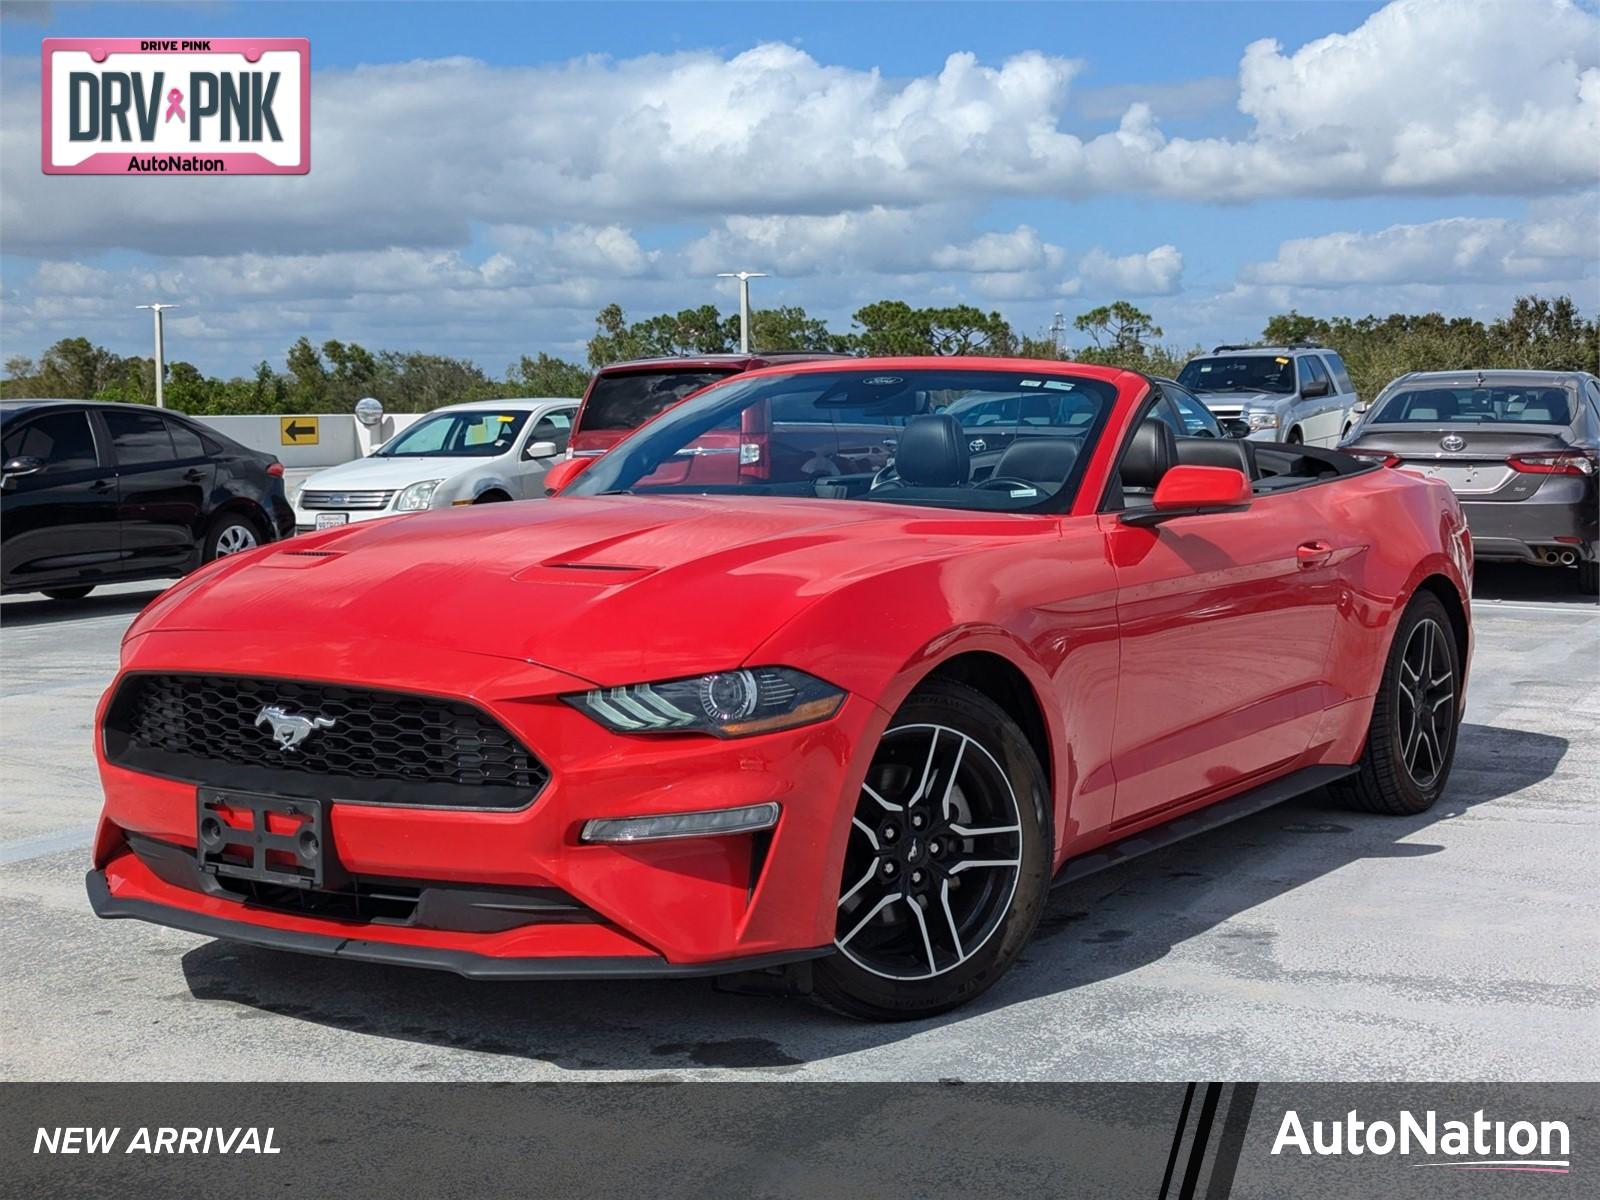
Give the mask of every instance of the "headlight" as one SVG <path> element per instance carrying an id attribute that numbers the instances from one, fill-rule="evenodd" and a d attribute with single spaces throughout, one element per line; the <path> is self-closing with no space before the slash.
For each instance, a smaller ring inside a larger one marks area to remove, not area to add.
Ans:
<path id="1" fill-rule="evenodd" d="M 394 505 L 396 511 L 413 511 L 426 509 L 430 506 L 435 490 L 444 481 L 435 479 L 415 483 L 404 488 L 396 498 Z"/>
<path id="2" fill-rule="evenodd" d="M 1269 411 L 1263 412 L 1254 412 L 1246 414 L 1245 418 L 1249 426 L 1253 430 L 1272 428 L 1277 428 L 1279 423 L 1277 413 Z"/>
<path id="3" fill-rule="evenodd" d="M 620 733 L 657 733 L 702 732 L 722 737 L 737 737 L 790 728 L 826 719 L 838 710 L 845 692 L 802 672 L 780 666 L 729 671 L 661 682 L 595 690 L 562 698 L 607 728 Z"/>

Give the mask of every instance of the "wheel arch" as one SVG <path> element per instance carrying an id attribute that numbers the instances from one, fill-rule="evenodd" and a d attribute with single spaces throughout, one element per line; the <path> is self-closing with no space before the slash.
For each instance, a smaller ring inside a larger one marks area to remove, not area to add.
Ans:
<path id="1" fill-rule="evenodd" d="M 1435 573 L 1422 578 L 1412 593 L 1412 597 L 1427 592 L 1439 599 L 1450 619 L 1454 638 L 1464 676 L 1470 653 L 1470 624 L 1465 604 L 1454 582 L 1447 576 Z"/>
<path id="2" fill-rule="evenodd" d="M 254 523 L 264 543 L 277 540 L 277 532 L 265 507 L 253 498 L 240 495 L 234 495 L 219 503 L 204 520 L 202 536 L 208 535 L 218 522 L 229 516 L 240 515 L 247 517 Z"/>
<path id="3" fill-rule="evenodd" d="M 988 650 L 967 650 L 942 660 L 918 681 L 918 685 L 933 679 L 945 679 L 964 684 L 985 695 L 1016 721 L 1037 757 L 1050 791 L 1047 801 L 1053 814 L 1055 806 L 1055 757 L 1050 728 L 1040 696 L 1029 677 L 1010 659 Z"/>

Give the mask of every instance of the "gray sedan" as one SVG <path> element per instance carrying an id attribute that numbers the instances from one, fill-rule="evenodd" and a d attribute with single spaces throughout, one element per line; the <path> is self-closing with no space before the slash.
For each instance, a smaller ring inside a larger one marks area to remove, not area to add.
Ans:
<path id="1" fill-rule="evenodd" d="M 1407 374 L 1389 384 L 1341 446 L 1347 452 L 1444 480 L 1461 500 L 1478 558 L 1576 569 L 1581 592 L 1600 595 L 1600 506 L 1596 479 L 1600 456 L 1600 380 L 1586 372 L 1494 371 Z"/>

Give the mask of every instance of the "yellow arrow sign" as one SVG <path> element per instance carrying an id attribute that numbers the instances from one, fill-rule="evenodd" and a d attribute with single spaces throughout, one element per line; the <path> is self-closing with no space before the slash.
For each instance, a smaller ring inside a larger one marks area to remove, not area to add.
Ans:
<path id="1" fill-rule="evenodd" d="M 315 445 L 319 443 L 319 419 L 313 416 L 280 417 L 280 434 L 281 444 L 286 446 Z"/>

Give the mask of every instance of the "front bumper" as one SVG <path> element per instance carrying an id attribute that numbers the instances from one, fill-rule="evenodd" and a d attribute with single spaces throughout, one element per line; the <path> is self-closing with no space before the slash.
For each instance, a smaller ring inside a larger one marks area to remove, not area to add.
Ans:
<path id="1" fill-rule="evenodd" d="M 85 875 L 88 898 L 95 914 L 104 919 L 132 918 L 205 936 L 273 949 L 349 960 L 448 971 L 473 980 L 542 980 L 672 978 L 702 977 L 776 967 L 832 953 L 832 944 L 808 950 L 771 953 L 718 962 L 674 964 L 657 955 L 497 956 L 464 949 L 353 937 L 348 934 L 277 927 L 125 894 L 115 896 L 106 871 L 92 870 Z"/>
<path id="2" fill-rule="evenodd" d="M 129 843 L 143 839 L 193 851 L 196 843 L 196 784 L 129 771 L 98 755 L 106 802 L 93 862 L 104 888 L 95 905 L 102 916 L 130 916 L 208 934 L 317 953 L 438 967 L 477 977 L 558 977 L 570 974 L 714 974 L 824 953 L 832 942 L 839 875 L 863 762 L 855 748 L 874 745 L 888 717 L 874 704 L 853 695 L 828 722 L 728 742 L 707 736 L 631 737 L 612 734 L 557 697 L 587 683 L 541 666 L 457 651 L 404 647 L 379 639 L 330 644 L 310 636 L 272 642 L 187 631 L 150 633 L 129 643 L 125 671 L 216 673 L 219 661 L 234 675 L 306 679 L 283 664 L 328 663 L 318 682 L 433 694 L 468 701 L 490 713 L 544 761 L 552 775 L 531 805 L 515 811 L 468 811 L 340 802 L 336 778 L 320 798 L 328 803 L 328 837 L 337 862 L 352 878 L 406 885 L 426 882 L 488 888 L 558 889 L 590 912 L 589 921 L 539 922 L 489 931 L 430 928 L 421 923 L 339 918 L 180 886 L 154 872 Z M 783 810 L 771 832 L 612 845 L 583 843 L 578 835 L 587 820 L 741 807 L 771 801 Z"/>

